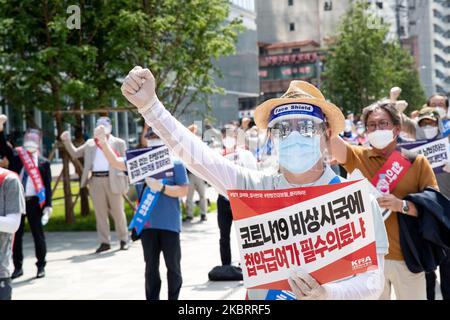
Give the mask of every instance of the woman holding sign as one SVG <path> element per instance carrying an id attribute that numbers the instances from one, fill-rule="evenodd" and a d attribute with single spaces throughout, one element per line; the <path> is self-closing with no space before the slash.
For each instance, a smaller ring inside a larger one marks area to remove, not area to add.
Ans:
<path id="1" fill-rule="evenodd" d="M 292 81 L 288 90 L 281 98 L 268 100 L 255 110 L 255 120 L 258 127 L 262 129 L 270 128 L 269 138 L 273 140 L 275 160 L 279 165 L 279 171 L 263 172 L 240 167 L 217 154 L 205 145 L 167 111 L 157 97 L 155 90 L 156 82 L 150 70 L 135 67 L 127 76 L 122 86 L 122 93 L 138 110 L 143 116 L 147 124 L 151 126 L 164 142 L 186 164 L 190 171 L 203 178 L 216 188 L 225 197 L 228 189 L 267 190 L 283 189 L 304 186 L 319 186 L 341 182 L 340 178 L 336 176 L 327 163 L 327 153 L 329 138 L 338 135 L 344 128 L 344 118 L 338 107 L 326 101 L 320 91 L 313 86 L 303 81 Z M 379 268 L 333 283 L 319 284 L 309 273 L 299 268 L 288 280 L 292 291 L 283 296 L 283 292 L 263 289 L 248 289 L 248 299 L 263 299 L 288 298 L 294 295 L 300 299 L 376 299 L 381 293 L 384 280 L 383 275 L 383 261 L 388 248 L 386 234 L 377 202 L 372 200 L 371 205 L 375 227 L 376 247 Z"/>

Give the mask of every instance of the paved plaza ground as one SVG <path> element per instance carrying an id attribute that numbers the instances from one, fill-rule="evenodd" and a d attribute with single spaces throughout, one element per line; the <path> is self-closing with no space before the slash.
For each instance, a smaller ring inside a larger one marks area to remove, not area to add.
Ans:
<path id="1" fill-rule="evenodd" d="M 118 251 L 119 245 L 113 232 L 112 249 L 99 255 L 93 253 L 98 245 L 96 232 L 52 232 L 46 234 L 48 246 L 46 277 L 42 279 L 35 279 L 36 272 L 33 241 L 29 233 L 25 234 L 24 243 L 24 276 L 13 281 L 13 299 L 89 299 L 117 299 L 121 300 L 132 299 L 145 299 L 144 278 L 144 264 L 142 248 L 140 241 L 133 242 L 128 251 Z M 219 239 L 219 233 L 216 213 L 210 213 L 206 222 L 199 222 L 199 218 L 195 218 L 192 223 L 183 223 L 183 231 L 181 235 L 183 286 L 180 295 L 180 299 L 204 300 L 225 300 L 232 299 L 241 300 L 246 296 L 242 281 L 212 282 L 208 281 L 208 272 L 215 266 L 220 264 Z M 166 268 L 161 254 L 161 274 L 162 282 L 161 299 L 167 299 Z M 234 230 L 232 228 L 232 240 L 233 264 L 237 264 L 239 259 Z"/>

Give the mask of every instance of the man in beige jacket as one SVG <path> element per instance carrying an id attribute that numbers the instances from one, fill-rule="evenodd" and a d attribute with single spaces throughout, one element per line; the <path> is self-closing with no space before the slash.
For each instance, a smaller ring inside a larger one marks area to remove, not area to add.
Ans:
<path id="1" fill-rule="evenodd" d="M 109 219 L 108 215 L 110 214 L 114 220 L 115 227 L 120 243 L 120 250 L 128 250 L 128 236 L 127 223 L 124 208 L 124 203 L 122 195 L 128 191 L 128 179 L 125 173 L 110 166 L 104 155 L 100 145 L 93 139 L 89 139 L 82 145 L 77 148 L 72 144 L 69 132 L 66 131 L 61 134 L 61 139 L 66 149 L 73 158 L 84 158 L 84 167 L 81 179 L 81 187 L 88 185 L 95 211 L 97 232 L 99 237 L 100 245 L 96 252 L 99 253 L 110 249 L 110 232 Z M 104 125 L 108 132 L 108 142 L 112 148 L 119 156 L 124 157 L 126 148 L 125 140 L 115 137 L 111 133 L 111 120 L 106 117 L 102 117 L 97 120 L 96 127 Z"/>

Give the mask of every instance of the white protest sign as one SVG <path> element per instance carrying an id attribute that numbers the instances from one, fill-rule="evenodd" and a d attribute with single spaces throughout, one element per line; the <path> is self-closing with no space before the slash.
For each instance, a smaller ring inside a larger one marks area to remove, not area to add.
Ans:
<path id="1" fill-rule="evenodd" d="M 154 176 L 162 172 L 169 170 L 173 168 L 173 163 L 171 159 L 168 147 L 160 147 L 141 154 L 126 161 L 130 182 L 132 184 L 140 181 L 150 176 Z"/>
<path id="2" fill-rule="evenodd" d="M 232 206 L 243 271 L 245 288 L 259 288 L 289 290 L 287 279 L 295 268 L 301 267 L 310 273 L 320 284 L 344 278 L 377 267 L 374 225 L 368 187 L 365 180 L 332 185 L 267 191 L 255 190 L 229 190 L 228 194 Z"/>
<path id="3" fill-rule="evenodd" d="M 444 165 L 448 162 L 450 158 L 449 149 L 449 143 L 448 138 L 445 138 L 430 142 L 420 146 L 410 149 L 410 151 L 416 152 L 424 155 L 428 160 L 432 168 L 440 167 Z"/>

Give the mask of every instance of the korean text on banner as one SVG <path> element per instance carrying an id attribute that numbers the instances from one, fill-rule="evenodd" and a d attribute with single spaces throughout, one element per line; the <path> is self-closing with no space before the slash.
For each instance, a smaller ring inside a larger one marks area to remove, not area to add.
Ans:
<path id="1" fill-rule="evenodd" d="M 160 174 L 173 169 L 173 163 L 171 159 L 168 147 L 162 146 L 164 147 L 152 148 L 147 148 L 127 151 L 127 160 L 126 162 L 131 184 L 137 183 L 150 176 L 158 179 Z"/>
<path id="2" fill-rule="evenodd" d="M 429 140 L 424 140 L 407 143 L 399 144 L 399 147 L 424 155 L 427 159 L 436 174 L 442 172 L 442 168 L 450 159 L 449 143 L 448 138 L 442 138 L 442 139 L 427 141 Z"/>
<path id="3" fill-rule="evenodd" d="M 306 270 L 321 284 L 345 278 L 355 274 L 378 268 L 373 217 L 367 182 L 362 180 L 330 185 L 276 190 L 229 190 L 228 195 L 231 203 L 239 247 L 245 287 L 267 289 L 291 290 L 287 280 L 293 270 L 300 267 Z"/>

